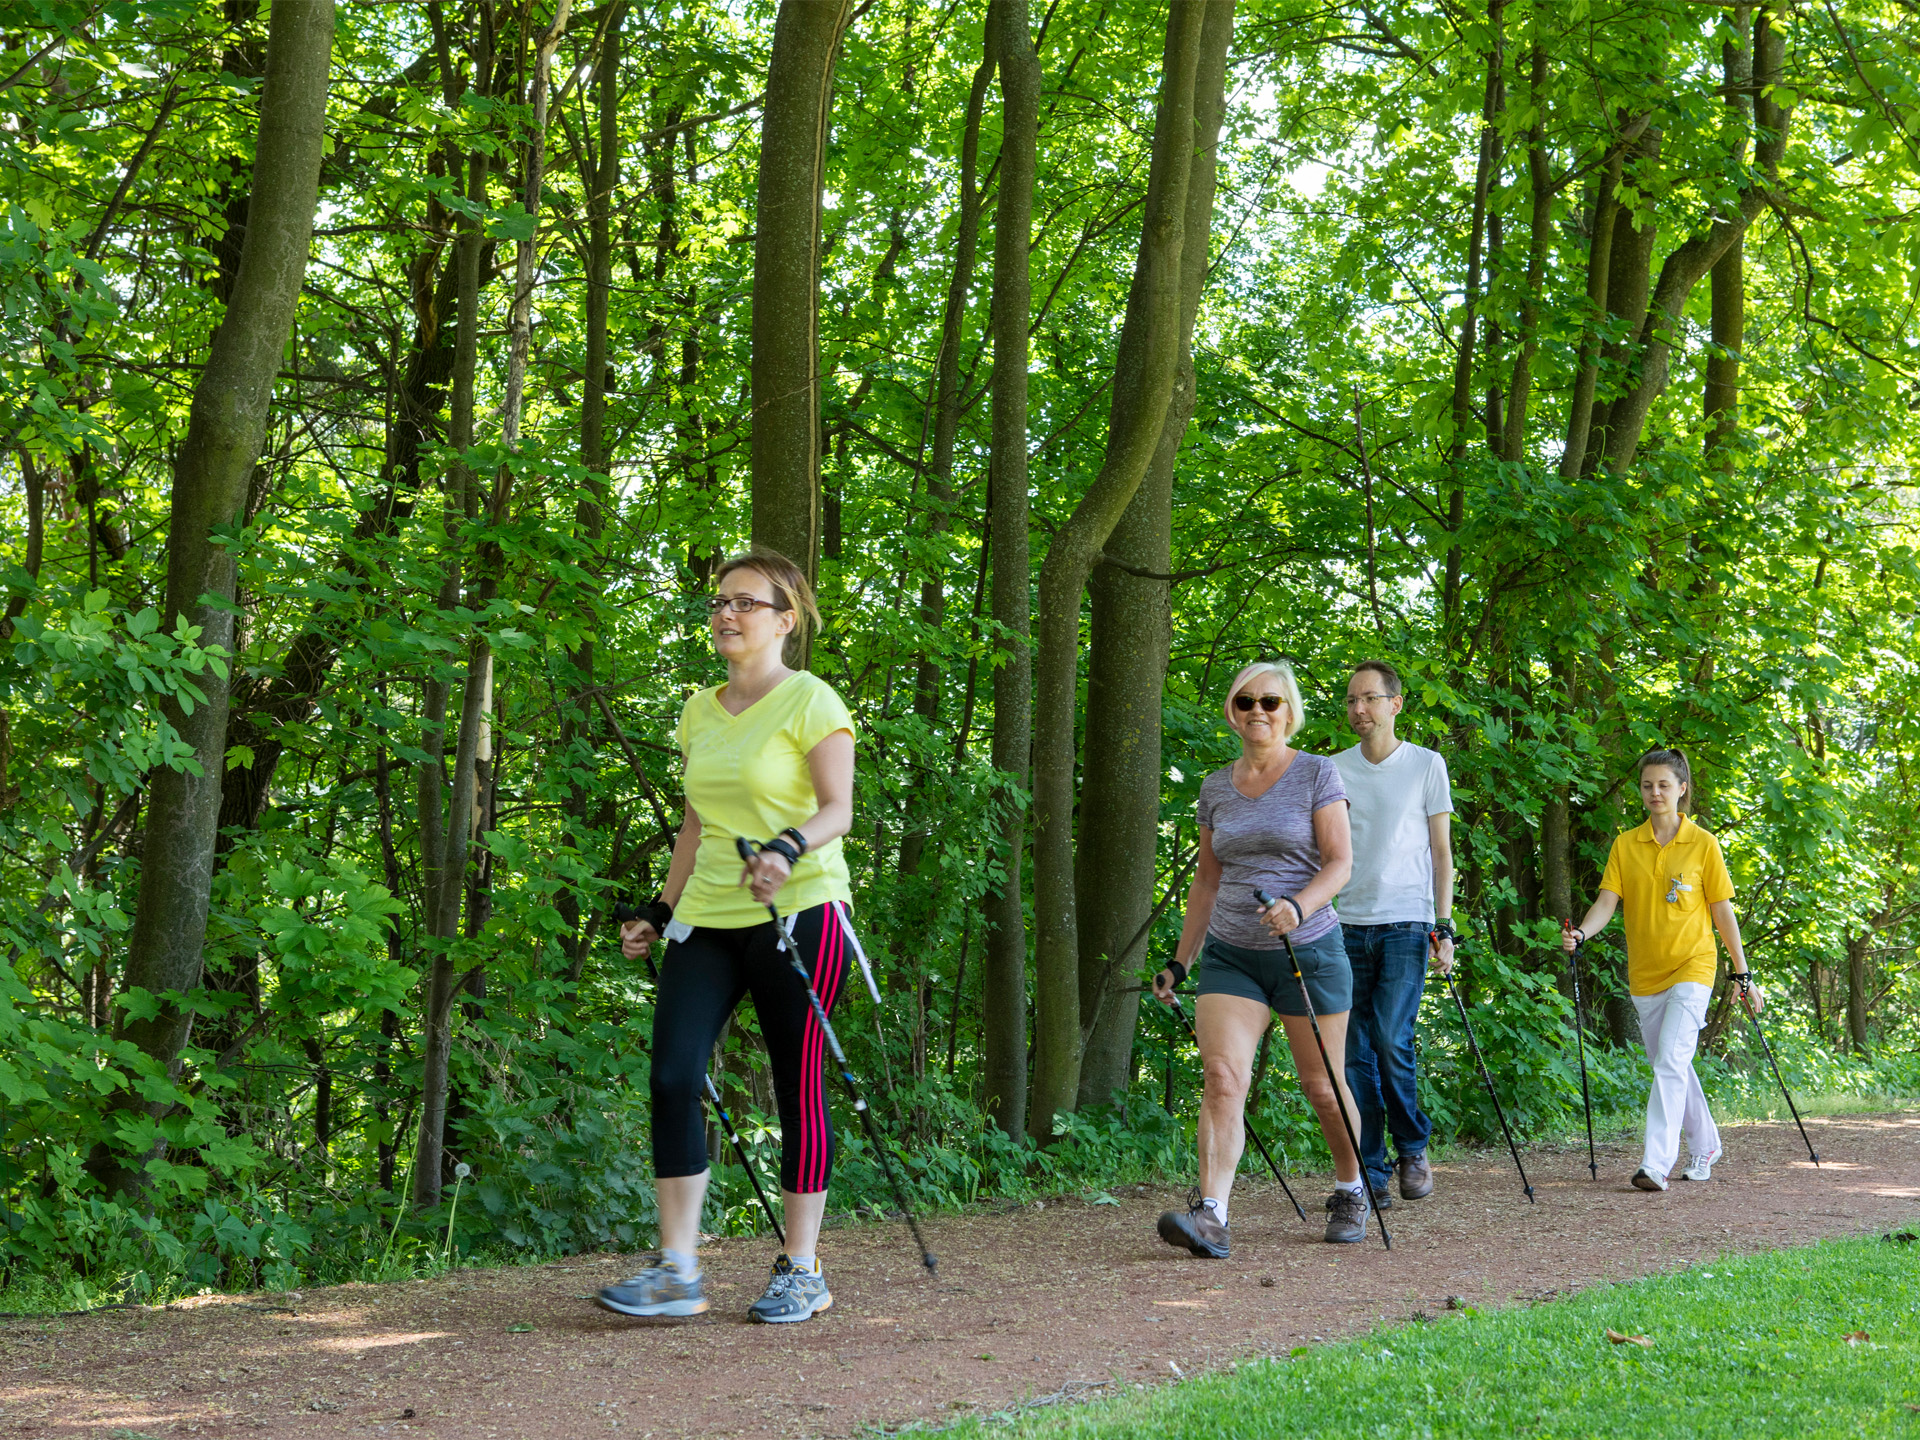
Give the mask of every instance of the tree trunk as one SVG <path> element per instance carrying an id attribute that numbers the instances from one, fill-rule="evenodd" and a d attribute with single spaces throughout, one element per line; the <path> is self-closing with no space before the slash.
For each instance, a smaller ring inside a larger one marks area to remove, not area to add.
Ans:
<path id="1" fill-rule="evenodd" d="M 946 299 L 936 371 L 931 459 L 924 473 L 928 501 L 927 524 L 933 535 L 949 530 L 955 451 L 962 411 L 960 391 L 960 358 L 966 313 L 974 279 L 983 198 L 977 182 L 978 141 L 986 97 L 996 65 L 996 16 L 990 3 L 983 28 L 983 58 L 972 79 L 963 129 L 954 266 Z M 898 865 L 901 875 L 916 874 L 929 832 L 926 814 L 930 766 L 921 765 L 921 779 L 909 796 Z M 923 654 L 916 667 L 914 711 L 927 726 L 929 741 L 937 729 L 942 667 L 932 654 Z M 936 570 L 923 583 L 920 601 L 921 623 L 929 637 L 942 627 L 947 602 L 943 578 Z"/>
<path id="2" fill-rule="evenodd" d="M 1870 1055 L 1867 1022 L 1867 995 L 1869 956 L 1876 932 L 1870 927 L 1859 933 L 1847 932 L 1846 943 L 1848 965 L 1846 1017 L 1849 1041 L 1854 1052 L 1863 1058 Z"/>
<path id="3" fill-rule="evenodd" d="M 1206 9 L 1195 81 L 1194 128 L 1182 246 L 1178 347 L 1173 390 L 1157 444 L 1141 485 L 1103 548 L 1109 560 L 1092 573 L 1084 779 L 1075 889 L 1080 928 L 1079 980 L 1084 1048 L 1075 1108 L 1105 1102 L 1128 1086 L 1140 993 L 1129 984 L 1148 938 L 1140 933 L 1153 906 L 1162 786 L 1162 699 L 1171 635 L 1170 590 L 1171 530 L 1174 467 L 1197 401 L 1191 338 L 1208 267 L 1226 61 L 1234 20 L 1232 0 L 1217 0 Z"/>
<path id="4" fill-rule="evenodd" d="M 437 908 L 432 933 L 437 941 L 430 976 L 424 1044 L 421 1115 L 414 1161 L 413 1200 L 422 1209 L 438 1205 L 442 1182 L 453 1008 L 458 992 L 478 977 L 478 969 L 456 980 L 449 945 L 458 934 L 467 867 L 475 835 L 485 813 L 481 787 L 490 739 L 494 660 L 486 632 L 476 631 L 470 645 L 437 883 Z M 521 202 L 536 228 L 517 243 L 506 382 L 501 405 L 501 445 L 510 452 L 518 451 L 526 375 L 531 350 L 531 300 L 535 274 L 552 56 L 568 23 L 571 0 L 557 0 L 552 23 L 536 38 L 531 99 L 532 120 L 524 166 Z M 496 593 L 503 561 L 496 546 L 483 545 L 470 608 L 484 611 Z M 485 513 L 491 526 L 503 525 L 510 516 L 512 467 L 503 465 L 494 475 Z M 468 509 L 472 512 L 475 498 L 469 488 Z M 462 314 L 463 340 L 468 316 Z"/>
<path id="5" fill-rule="evenodd" d="M 1466 456 L 1472 419 L 1472 399 L 1489 193 L 1502 156 L 1498 121 L 1502 110 L 1504 53 L 1501 32 L 1505 0 L 1489 0 L 1488 17 L 1493 39 L 1485 58 L 1486 73 L 1479 147 L 1472 200 L 1460 334 L 1456 350 L 1451 399 L 1452 437 L 1449 449 L 1448 532 L 1457 535 L 1466 518 Z M 1445 559 L 1442 593 L 1442 618 L 1448 649 L 1452 648 L 1458 626 L 1463 584 L 1463 551 L 1457 540 L 1450 543 Z"/>
<path id="6" fill-rule="evenodd" d="M 850 0 L 781 0 L 768 72 L 759 157 L 751 330 L 751 530 L 753 542 L 788 555 L 811 579 L 817 568 L 819 519 L 820 397 L 818 326 L 819 229 L 834 66 Z M 789 660 L 806 664 L 804 638 L 789 645 Z"/>
<path id="7" fill-rule="evenodd" d="M 1027 1088 L 1026 934 L 1023 897 L 1024 803 L 1031 757 L 1031 587 L 1027 445 L 1031 235 L 1041 73 L 1032 39 L 1029 0 L 1003 0 L 998 9 L 1003 120 L 992 304 L 993 346 L 990 498 L 992 615 L 1004 635 L 1002 664 L 993 672 L 994 716 L 991 760 L 1009 784 L 997 848 L 1003 876 L 984 901 L 985 937 L 981 984 L 982 1104 L 990 1118 L 1013 1139 L 1024 1138 Z"/>
<path id="8" fill-rule="evenodd" d="M 1551 241 L 1554 192 L 1546 136 L 1546 58 L 1544 49 L 1536 43 L 1531 50 L 1528 101 L 1532 114 L 1528 135 L 1528 163 L 1531 204 L 1529 216 L 1527 273 L 1520 320 L 1520 348 L 1513 367 L 1499 457 L 1510 463 L 1520 462 L 1525 455 L 1526 423 L 1530 404 L 1533 362 L 1538 350 L 1540 298 Z"/>
<path id="9" fill-rule="evenodd" d="M 1638 370 L 1628 388 L 1610 408 L 1605 462 L 1618 473 L 1632 464 L 1652 405 L 1666 386 L 1673 350 L 1680 338 L 1682 310 L 1696 285 L 1743 236 L 1749 224 L 1765 205 L 1770 182 L 1777 177 L 1791 111 L 1781 108 L 1775 97 L 1784 57 L 1784 35 L 1772 25 L 1770 12 L 1761 10 L 1754 26 L 1753 59 L 1755 126 L 1760 137 L 1755 149 L 1755 167 L 1760 174 L 1745 185 L 1733 214 L 1713 219 L 1704 231 L 1696 233 L 1667 256 L 1637 336 L 1641 347 Z M 1743 160 L 1745 139 L 1743 126 L 1734 161 Z"/>
<path id="10" fill-rule="evenodd" d="M 1079 946 L 1074 885 L 1074 802 L 1081 601 L 1091 569 L 1116 524 L 1139 488 L 1165 425 L 1177 362 L 1188 181 L 1195 149 L 1194 87 L 1208 0 L 1174 0 L 1169 8 L 1162 77 L 1140 247 L 1116 356 L 1108 441 L 1101 469 L 1051 543 L 1040 574 L 1034 750 L 1036 983 L 1034 1080 L 1029 1102 L 1029 1130 L 1046 1136 L 1057 1112 L 1070 1110 L 1077 1099 L 1082 1039 L 1079 1000 Z"/>
<path id="11" fill-rule="evenodd" d="M 1623 152 L 1615 147 L 1599 179 L 1590 225 L 1585 313 L 1575 364 L 1574 379 L 1559 475 L 1564 480 L 1576 479 L 1583 473 L 1595 406 L 1601 344 L 1598 332 L 1608 313 L 1612 242 L 1621 210 L 1614 193 L 1622 176 Z"/>
<path id="12" fill-rule="evenodd" d="M 169 520 L 163 626 L 195 625 L 201 646 L 232 652 L 235 556 L 213 536 L 237 518 L 264 438 L 270 404 L 305 273 L 317 196 L 334 25 L 333 0 L 280 0 L 270 15 L 266 73 L 239 272 L 195 391 L 186 436 L 176 459 Z M 138 904 L 127 956 L 126 985 L 153 992 L 194 990 L 200 982 L 220 800 L 232 671 L 216 660 L 199 682 L 206 698 L 188 713 L 169 700 L 162 711 L 193 752 L 195 774 L 159 767 L 150 782 Z M 118 1036 L 172 1070 L 191 1032 L 191 1013 L 164 1004 L 150 1020 L 122 1019 Z M 145 1175 L 122 1165 L 101 1146 L 93 1154 L 94 1173 L 118 1193 L 138 1190 Z"/>

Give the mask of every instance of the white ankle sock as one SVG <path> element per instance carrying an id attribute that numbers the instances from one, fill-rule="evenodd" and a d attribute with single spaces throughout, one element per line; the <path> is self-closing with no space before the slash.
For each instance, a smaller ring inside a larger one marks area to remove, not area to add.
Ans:
<path id="1" fill-rule="evenodd" d="M 1203 1198 L 1202 1204 L 1213 1209 L 1216 1219 L 1224 1226 L 1228 1223 L 1227 1214 L 1228 1206 L 1225 1200 L 1209 1196 Z"/>
<path id="2" fill-rule="evenodd" d="M 665 1262 L 672 1267 L 682 1280 L 691 1280 L 699 1277 L 700 1269 L 697 1253 L 672 1250 L 663 1248 L 662 1255 Z"/>
<path id="3" fill-rule="evenodd" d="M 1364 1192 L 1363 1182 L 1358 1179 L 1349 1182 L 1336 1180 L 1335 1185 L 1336 1189 L 1350 1193 L 1359 1194 Z"/>
<path id="4" fill-rule="evenodd" d="M 822 1273 L 814 1255 L 789 1255 L 788 1259 L 795 1269 L 809 1272 L 817 1275 Z"/>

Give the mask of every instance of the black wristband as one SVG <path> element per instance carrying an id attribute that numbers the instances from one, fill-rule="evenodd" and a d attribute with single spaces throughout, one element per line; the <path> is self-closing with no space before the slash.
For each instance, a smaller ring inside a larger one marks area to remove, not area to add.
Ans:
<path id="1" fill-rule="evenodd" d="M 1294 897 L 1282 895 L 1279 899 L 1292 906 L 1296 913 L 1296 926 L 1304 924 L 1305 916 L 1303 909 Z"/>
<path id="2" fill-rule="evenodd" d="M 781 831 L 780 835 L 790 840 L 797 850 L 796 858 L 805 855 L 811 847 L 804 833 L 796 827 L 787 827 Z"/>
<path id="3" fill-rule="evenodd" d="M 1745 970 L 1730 972 L 1730 977 L 1740 983 L 1742 989 L 1746 990 L 1754 978 L 1750 968 Z"/>
<path id="4" fill-rule="evenodd" d="M 1439 918 L 1433 923 L 1432 933 L 1444 936 L 1451 940 L 1458 940 L 1458 934 L 1449 918 Z"/>
<path id="5" fill-rule="evenodd" d="M 1176 960 L 1171 960 L 1166 967 L 1167 971 L 1174 975 L 1174 987 L 1178 988 L 1187 978 L 1190 972 L 1187 966 Z"/>
<path id="6" fill-rule="evenodd" d="M 790 869 L 797 864 L 801 854 L 785 836 L 784 832 L 767 841 L 761 848 L 763 852 L 770 852 L 781 856 L 788 864 Z"/>
<path id="7" fill-rule="evenodd" d="M 636 921 L 645 921 L 663 935 L 672 918 L 673 907 L 657 896 L 644 905 L 636 905 L 626 896 L 617 901 L 612 910 L 612 917 L 617 925 Z"/>

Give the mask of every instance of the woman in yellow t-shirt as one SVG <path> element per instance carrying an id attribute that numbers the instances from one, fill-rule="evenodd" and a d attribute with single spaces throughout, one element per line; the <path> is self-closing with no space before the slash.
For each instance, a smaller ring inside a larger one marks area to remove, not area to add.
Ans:
<path id="1" fill-rule="evenodd" d="M 1726 946 L 1735 975 L 1746 972 L 1746 960 L 1732 901 L 1734 889 L 1717 840 L 1683 814 L 1690 794 L 1690 766 L 1679 749 L 1654 749 L 1638 761 L 1640 794 L 1649 818 L 1645 824 L 1615 838 L 1594 904 L 1578 927 L 1568 930 L 1562 943 L 1569 952 L 1604 929 L 1617 907 L 1624 907 L 1628 985 L 1654 1075 L 1646 1110 L 1643 1159 L 1631 1182 L 1645 1191 L 1666 1191 L 1684 1130 L 1691 1161 L 1682 1178 L 1704 1182 L 1724 1151 L 1692 1061 L 1708 1010 L 1717 964 L 1714 930 Z M 1746 993 L 1756 1015 L 1765 1001 L 1758 984 L 1753 982 Z"/>
<path id="2" fill-rule="evenodd" d="M 688 699 L 677 729 L 687 804 L 663 891 L 651 916 L 622 925 L 623 953 L 642 958 L 663 936 L 671 942 L 663 962 L 654 1021 L 651 1075 L 652 1131 L 662 1246 L 662 1262 L 598 1293 L 604 1307 L 638 1316 L 691 1316 L 707 1310 L 695 1245 L 709 1175 L 701 1097 L 713 1047 L 740 999 L 751 994 L 770 1058 L 782 1130 L 782 1185 L 788 1253 L 778 1257 L 767 1289 L 748 1314 L 770 1324 L 805 1320 L 833 1304 L 815 1255 L 834 1149 L 823 1079 L 824 1033 L 765 908 L 776 905 L 824 1007 L 831 1011 L 858 945 L 849 923 L 850 886 L 840 838 L 850 829 L 855 749 L 851 715 L 836 692 L 817 676 L 786 667 L 782 649 L 795 626 L 819 618 L 805 575 L 783 555 L 757 548 L 723 563 L 708 607 L 713 645 L 727 664 L 727 682 Z M 768 847 L 743 869 L 735 838 L 765 840 Z"/>

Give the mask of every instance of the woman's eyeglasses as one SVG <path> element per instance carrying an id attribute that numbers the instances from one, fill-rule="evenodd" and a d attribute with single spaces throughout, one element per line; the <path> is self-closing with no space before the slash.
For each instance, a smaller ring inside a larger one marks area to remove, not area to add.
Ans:
<path id="1" fill-rule="evenodd" d="M 1271 714 L 1289 702 L 1283 697 L 1271 694 L 1255 697 L 1243 694 L 1234 696 L 1233 703 L 1236 710 L 1243 713 L 1251 712 L 1257 703 L 1264 712 Z"/>
<path id="2" fill-rule="evenodd" d="M 707 599 L 707 608 L 710 615 L 720 614 L 723 610 L 736 615 L 748 615 L 758 608 L 779 609 L 780 607 L 773 602 L 746 595 L 714 596 Z"/>

